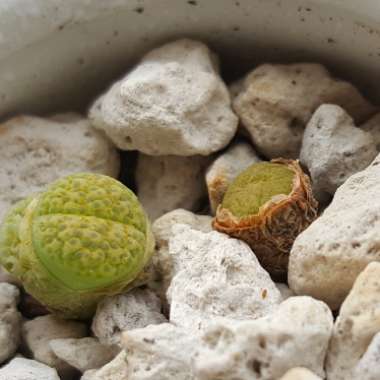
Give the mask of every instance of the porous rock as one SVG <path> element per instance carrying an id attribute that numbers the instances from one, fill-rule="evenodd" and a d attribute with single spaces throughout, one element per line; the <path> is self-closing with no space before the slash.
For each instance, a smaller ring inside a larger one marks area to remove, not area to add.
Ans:
<path id="1" fill-rule="evenodd" d="M 349 294 L 343 303 L 340 309 L 339 315 L 335 323 L 326 361 L 326 368 L 328 379 L 335 380 L 351 380 L 362 379 L 362 377 L 355 377 L 355 367 L 366 352 L 370 343 L 373 338 L 380 330 L 380 263 L 374 262 L 368 265 L 365 269 L 357 278 Z"/>
<path id="2" fill-rule="evenodd" d="M 366 351 L 358 362 L 353 371 L 353 375 L 354 379 L 367 380 L 378 380 L 380 372 L 380 332 L 374 336 L 371 342 Z"/>
<path id="3" fill-rule="evenodd" d="M 206 197 L 207 192 L 205 183 L 202 179 L 205 169 L 209 162 L 209 158 L 198 156 L 187 157 L 169 156 L 163 156 L 157 157 L 140 154 L 138 160 L 136 171 L 136 180 L 138 195 L 140 201 L 152 221 L 168 212 L 178 208 L 182 208 L 194 211 L 199 208 L 202 198 Z"/>
<path id="4" fill-rule="evenodd" d="M 312 371 L 319 376 L 324 377 L 324 360 L 333 325 L 333 317 L 327 305 L 310 297 L 292 297 L 283 302 L 275 312 L 265 317 L 252 321 L 222 321 L 208 328 L 202 338 L 202 343 L 195 357 L 195 370 L 198 380 L 228 380 L 232 379 L 247 380 L 273 380 L 278 379 L 290 369 L 297 367 L 305 367 Z"/>
<path id="5" fill-rule="evenodd" d="M 207 233 L 197 231 L 186 225 L 177 224 L 173 228 L 174 233 L 169 243 L 169 253 L 173 259 L 173 265 L 175 274 L 167 291 L 167 295 L 170 306 L 170 321 L 175 324 L 194 331 L 202 330 L 216 317 L 224 317 L 236 319 L 253 319 L 261 317 L 273 311 L 281 301 L 281 295 L 269 275 L 260 265 L 256 257 L 248 245 L 241 241 L 215 231 Z"/>
<path id="6" fill-rule="evenodd" d="M 325 192 L 333 195 L 338 187 L 342 185 L 350 176 L 366 168 L 373 160 L 377 156 L 377 151 L 373 136 L 368 132 L 356 127 L 353 120 L 344 109 L 338 106 L 329 104 L 324 104 L 317 109 L 307 125 L 303 138 L 300 160 L 309 170 L 312 179 L 313 189 L 317 194 Z"/>
<path id="7" fill-rule="evenodd" d="M 95 102 L 90 111 L 90 117 L 95 127 L 104 130 L 119 148 L 125 150 L 137 150 L 150 155 L 173 155 L 186 156 L 199 154 L 206 155 L 219 150 L 226 146 L 236 132 L 238 121 L 231 109 L 229 93 L 219 75 L 215 59 L 209 49 L 201 42 L 183 39 L 162 46 L 148 53 L 134 69 L 109 89 L 104 95 Z"/>
<path id="8" fill-rule="evenodd" d="M 16 308 L 19 301 L 19 296 L 20 296 L 18 288 L 11 284 L 5 283 L 0 283 L 0 363 L 2 363 L 14 355 L 20 343 L 21 321 L 21 315 Z"/>
<path id="9" fill-rule="evenodd" d="M 115 344 L 120 344 L 121 333 L 126 330 L 131 330 L 145 327 L 151 324 L 159 324 L 167 321 L 165 317 L 161 312 L 161 303 L 159 298 L 150 290 L 134 289 L 127 293 L 105 298 L 98 306 L 92 324 L 92 330 L 101 343 L 110 345 Z"/>
<path id="10" fill-rule="evenodd" d="M 306 368 L 298 367 L 299 368 L 294 368 L 288 371 L 280 380 L 322 380 L 321 378 Z"/>
<path id="11" fill-rule="evenodd" d="M 125 378 L 129 380 L 195 380 L 191 365 L 191 361 L 195 351 L 199 344 L 199 337 L 194 334 L 190 334 L 179 328 L 171 324 L 163 324 L 149 326 L 143 329 L 132 330 L 123 334 L 123 345 L 125 349 L 128 362 L 127 370 Z"/>
<path id="12" fill-rule="evenodd" d="M 15 358 L 6 365 L 0 369 L 0 380 L 60 380 L 58 375 L 56 369 L 50 367 L 37 361 L 23 358 Z"/>
<path id="13" fill-rule="evenodd" d="M 120 351 L 118 347 L 101 344 L 96 338 L 90 337 L 77 339 L 73 338 L 61 339 L 54 339 L 49 342 L 50 347 L 56 356 L 81 372 L 92 369 L 96 369 L 101 367 L 111 361 Z"/>
<path id="14" fill-rule="evenodd" d="M 127 359 L 125 351 L 123 350 L 110 362 L 106 364 L 106 365 L 95 371 L 89 372 L 91 371 L 86 371 L 85 375 L 80 380 L 127 380 L 125 379 L 132 380 L 128 376 L 129 360 Z"/>
<path id="15" fill-rule="evenodd" d="M 68 338 L 84 338 L 87 334 L 87 326 L 83 323 L 61 319 L 51 315 L 46 315 L 24 322 L 22 329 L 22 336 L 25 349 L 31 354 L 32 358 L 57 369 L 58 372 L 63 378 L 71 376 L 74 371 L 73 367 L 68 364 L 64 361 L 56 356 L 48 343 L 53 339 Z"/>
<path id="16" fill-rule="evenodd" d="M 323 214 L 298 236 L 293 245 L 290 255 L 288 273 L 288 280 L 290 288 L 297 294 L 308 295 L 326 302 L 333 309 L 338 309 L 340 305 L 349 292 L 358 274 L 372 261 L 380 261 L 380 237 L 378 232 L 380 228 L 380 155 L 373 162 L 367 169 L 352 176 L 337 190 L 331 204 L 326 208 Z"/>
<path id="17" fill-rule="evenodd" d="M 117 176 L 119 171 L 119 155 L 111 143 L 101 132 L 94 130 L 86 119 L 82 119 L 74 121 L 57 121 L 29 116 L 21 116 L 12 119 L 0 125 L 0 143 L 2 147 L 0 154 L 0 160 L 2 164 L 0 168 L 0 221 L 12 204 L 33 193 L 40 192 L 46 185 L 63 176 L 76 172 L 94 172 L 111 176 Z"/>
<path id="18" fill-rule="evenodd" d="M 229 149 L 218 157 L 208 168 L 206 174 L 206 181 L 211 209 L 214 214 L 217 207 L 222 201 L 225 193 L 228 187 L 235 178 L 239 174 L 248 167 L 260 160 L 251 145 L 244 143 L 237 143 L 229 148 Z"/>
<path id="19" fill-rule="evenodd" d="M 287 65 L 277 64 L 267 64 L 261 65 L 248 74 L 243 81 L 241 92 L 233 99 L 233 107 L 245 128 L 247 129 L 256 148 L 268 158 L 284 157 L 289 158 L 297 158 L 300 150 L 304 127 L 317 107 L 325 103 L 330 103 L 340 105 L 359 123 L 371 116 L 375 109 L 358 91 L 354 86 L 347 82 L 332 78 L 328 71 L 321 64 L 301 63 Z"/>
<path id="20" fill-rule="evenodd" d="M 173 261 L 172 257 L 169 253 L 169 241 L 171 236 L 173 235 L 172 228 L 175 224 L 186 224 L 199 231 L 208 232 L 212 231 L 212 217 L 208 215 L 198 215 L 183 209 L 177 209 L 165 214 L 159 218 L 153 223 L 152 228 L 155 237 L 156 245 L 156 251 L 152 258 L 152 264 L 154 268 L 155 274 L 154 282 L 152 286 L 161 299 L 166 303 L 166 292 L 174 275 Z"/>

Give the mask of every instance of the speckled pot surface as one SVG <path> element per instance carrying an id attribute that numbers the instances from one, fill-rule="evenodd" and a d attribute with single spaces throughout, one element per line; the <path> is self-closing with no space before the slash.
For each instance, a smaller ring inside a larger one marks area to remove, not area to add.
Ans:
<path id="1" fill-rule="evenodd" d="M 270 0 L 43 0 L 3 0 L 0 4 L 0 118 L 20 112 L 44 112 L 83 107 L 112 80 L 116 78 L 144 52 L 161 42 L 182 36 L 201 38 L 222 55 L 227 78 L 243 72 L 259 61 L 301 61 L 316 60 L 326 64 L 340 75 L 354 80 L 359 87 L 365 88 L 374 99 L 380 96 L 379 46 L 380 28 L 378 17 L 380 13 L 380 3 L 375 0 Z"/>

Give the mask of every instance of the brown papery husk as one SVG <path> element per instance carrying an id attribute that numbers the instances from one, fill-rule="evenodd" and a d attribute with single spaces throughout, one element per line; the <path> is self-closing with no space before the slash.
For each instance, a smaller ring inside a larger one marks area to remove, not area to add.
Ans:
<path id="1" fill-rule="evenodd" d="M 219 205 L 212 226 L 217 230 L 244 241 L 251 247 L 263 267 L 271 274 L 272 278 L 278 281 L 286 281 L 289 254 L 295 238 L 311 224 L 317 218 L 318 203 L 313 196 L 310 179 L 303 171 L 297 160 L 289 160 L 280 158 L 271 160 L 271 162 L 285 165 L 295 173 L 293 181 L 293 188 L 289 195 L 276 196 L 261 206 L 258 213 L 250 216 L 240 218 L 235 216 L 227 209 Z"/>

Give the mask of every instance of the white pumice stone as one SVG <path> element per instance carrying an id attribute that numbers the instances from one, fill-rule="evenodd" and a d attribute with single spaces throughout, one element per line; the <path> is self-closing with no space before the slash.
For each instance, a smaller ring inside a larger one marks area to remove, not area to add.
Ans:
<path id="1" fill-rule="evenodd" d="M 123 344 L 128 362 L 125 380 L 197 380 L 194 376 L 191 363 L 196 349 L 199 347 L 199 337 L 195 334 L 190 334 L 182 329 L 170 324 L 164 324 L 149 326 L 143 329 L 138 329 L 127 332 L 123 334 Z"/>
<path id="2" fill-rule="evenodd" d="M 252 71 L 244 78 L 240 93 L 233 99 L 233 107 L 244 126 L 248 131 L 257 150 L 268 158 L 286 157 L 297 158 L 299 153 L 304 129 L 313 112 L 322 104 L 329 103 L 340 105 L 359 123 L 371 116 L 375 109 L 358 91 L 352 84 L 333 78 L 327 70 L 320 64 L 307 63 L 287 64 L 267 64 L 261 65 Z M 239 87 L 239 86 L 233 89 L 234 94 Z"/>
<path id="3" fill-rule="evenodd" d="M 217 208 L 217 207 L 222 201 L 225 193 L 232 182 L 240 173 L 251 165 L 260 161 L 252 146 L 249 144 L 241 142 L 235 144 L 229 148 L 216 159 L 208 168 L 206 174 L 206 181 L 211 209 L 214 214 Z"/>
<path id="4" fill-rule="evenodd" d="M 368 168 L 352 176 L 337 190 L 331 204 L 327 207 L 322 215 L 297 237 L 290 253 L 288 273 L 288 282 L 291 289 L 297 294 L 308 295 L 326 302 L 332 309 L 337 310 L 349 292 L 358 274 L 372 261 L 380 261 L 380 197 L 380 154 Z"/>
<path id="5" fill-rule="evenodd" d="M 127 377 L 129 365 L 128 364 L 128 359 L 124 350 L 123 350 L 111 361 L 99 369 L 97 370 L 91 370 L 87 371 L 81 378 L 81 380 L 130 380 L 130 377 Z"/>
<path id="6" fill-rule="evenodd" d="M 101 367 L 109 362 L 120 352 L 120 348 L 115 346 L 103 345 L 96 338 L 90 337 L 77 339 L 73 338 L 59 339 L 54 339 L 49 342 L 50 347 L 56 356 L 81 372 L 92 369 L 96 369 Z"/>
<path id="7" fill-rule="evenodd" d="M 19 116 L 0 124 L 0 160 L 2 164 L 0 168 L 0 221 L 12 204 L 34 193 L 42 191 L 46 185 L 59 178 L 77 172 L 93 172 L 116 177 L 119 171 L 120 162 L 119 155 L 113 145 L 104 134 L 91 127 L 89 121 L 83 118 L 76 120 L 55 120 L 30 116 Z"/>
<path id="8" fill-rule="evenodd" d="M 140 154 L 137 161 L 136 176 L 137 194 L 139 199 L 151 220 L 154 220 L 166 213 L 175 209 L 182 208 L 194 211 L 201 206 L 201 201 L 207 196 L 207 191 L 205 183 L 202 179 L 206 168 L 210 161 L 209 157 L 197 156 L 186 157 L 174 156 L 161 156 L 157 157 Z"/>
<path id="9" fill-rule="evenodd" d="M 380 330 L 380 262 L 374 262 L 369 264 L 365 269 L 357 278 L 349 294 L 343 303 L 340 309 L 339 315 L 335 323 L 332 336 L 329 347 L 326 364 L 327 375 L 328 379 L 335 380 L 351 380 L 364 379 L 361 376 L 357 377 L 355 373 L 356 367 L 361 359 L 366 360 L 363 356 L 369 350 L 367 358 L 371 357 L 374 347 L 369 348 L 371 341 Z"/>
<path id="10" fill-rule="evenodd" d="M 275 380 L 280 378 L 289 370 L 295 367 L 305 367 L 319 376 L 324 377 L 324 361 L 333 325 L 333 317 L 327 305 L 310 297 L 292 297 L 283 302 L 275 312 L 263 318 L 251 321 L 223 320 L 208 328 L 203 335 L 199 351 L 195 355 L 194 365 L 197 380 L 229 380 L 233 379 L 246 380 Z"/>
<path id="11" fill-rule="evenodd" d="M 366 380 L 378 380 L 380 372 L 380 331 L 374 337 L 369 345 L 367 350 L 360 359 L 355 367 L 353 371 L 353 376 L 355 379 Z"/>
<path id="12" fill-rule="evenodd" d="M 173 260 L 174 276 L 168 289 L 167 295 L 170 306 L 170 322 L 189 330 L 196 331 L 202 330 L 217 317 L 224 317 L 243 320 L 250 320 L 258 318 L 274 311 L 282 300 L 281 295 L 269 275 L 260 265 L 256 257 L 248 245 L 241 241 L 215 231 L 206 233 L 193 229 L 187 225 L 176 224 L 173 228 L 173 236 L 169 242 L 169 253 Z"/>
<path id="13" fill-rule="evenodd" d="M 50 314 L 45 316 L 38 317 L 32 320 L 24 321 L 22 328 L 22 336 L 24 348 L 33 358 L 56 369 L 63 378 L 67 377 L 70 378 L 75 370 L 72 366 L 56 356 L 49 344 L 51 340 L 62 338 L 84 338 L 87 334 L 87 327 L 84 323 L 60 319 Z"/>
<path id="14" fill-rule="evenodd" d="M 98 304 L 97 310 L 92 323 L 92 330 L 95 336 L 99 339 L 101 343 L 111 345 L 119 345 L 122 332 L 128 330 L 132 330 L 138 328 L 142 328 L 151 324 L 159 324 L 168 321 L 161 312 L 161 304 L 160 300 L 152 291 L 139 289 L 137 288 L 125 293 L 106 298 Z"/>
<path id="15" fill-rule="evenodd" d="M 14 358 L 6 365 L 0 369 L 0 380 L 60 380 L 56 370 L 38 361 L 21 358 Z"/>
<path id="16" fill-rule="evenodd" d="M 17 306 L 20 297 L 20 293 L 17 287 L 8 283 L 0 283 L 0 364 L 11 358 L 15 353 L 20 343 L 21 329 L 21 314 L 17 311 Z"/>
<path id="17" fill-rule="evenodd" d="M 198 215 L 183 209 L 177 209 L 163 215 L 152 224 L 152 228 L 156 243 L 156 251 L 152 258 L 152 264 L 154 268 L 155 276 L 152 286 L 154 290 L 166 305 L 166 292 L 174 275 L 173 260 L 169 252 L 169 239 L 173 236 L 172 227 L 176 224 L 185 224 L 190 226 L 194 229 L 205 232 L 212 232 L 212 217 L 208 215 Z"/>
<path id="18" fill-rule="evenodd" d="M 312 372 L 306 368 L 298 367 L 290 370 L 282 377 L 278 380 L 322 380 L 322 378 L 316 375 Z"/>
<path id="19" fill-rule="evenodd" d="M 212 52 L 203 43 L 187 39 L 182 39 L 164 45 L 145 55 L 137 66 L 123 78 L 111 86 L 109 90 L 97 100 L 91 108 L 89 115 L 95 127 L 103 130 L 121 150 L 137 150 L 150 155 L 178 155 L 183 156 L 198 155 L 208 155 L 225 147 L 235 134 L 238 123 L 236 115 L 232 112 L 228 90 L 219 75 L 217 64 Z"/>
<path id="20" fill-rule="evenodd" d="M 309 170 L 313 185 L 313 189 L 317 194 L 325 192 L 333 195 L 338 187 L 342 185 L 350 176 L 364 169 L 371 163 L 378 153 L 374 139 L 372 134 L 356 127 L 353 120 L 344 109 L 338 106 L 329 104 L 324 104 L 317 109 L 307 125 L 303 138 L 300 160 Z"/>

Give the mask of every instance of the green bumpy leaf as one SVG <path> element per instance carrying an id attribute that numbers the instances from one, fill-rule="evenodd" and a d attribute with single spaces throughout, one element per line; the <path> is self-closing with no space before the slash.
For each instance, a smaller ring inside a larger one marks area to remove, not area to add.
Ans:
<path id="1" fill-rule="evenodd" d="M 241 217 L 246 217 L 252 215 L 258 214 L 260 207 L 275 196 L 280 194 L 289 195 L 293 187 L 293 180 L 295 175 L 293 171 L 285 166 L 280 164 L 267 162 L 260 162 L 252 165 L 240 174 L 238 176 L 229 187 L 225 195 L 221 206 L 231 211 L 234 216 Z"/>
<path id="2" fill-rule="evenodd" d="M 140 273 L 150 258 L 153 251 L 154 241 L 147 218 L 136 196 L 127 188 L 119 182 L 107 176 L 83 173 L 69 176 L 55 182 L 43 193 L 20 202 L 13 207 L 6 217 L 0 229 L 0 262 L 10 272 L 19 278 L 28 292 L 51 310 L 69 318 L 87 318 L 92 314 L 98 301 L 106 295 L 112 295 L 125 289 Z"/>

